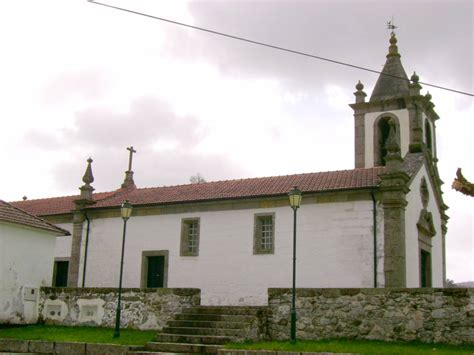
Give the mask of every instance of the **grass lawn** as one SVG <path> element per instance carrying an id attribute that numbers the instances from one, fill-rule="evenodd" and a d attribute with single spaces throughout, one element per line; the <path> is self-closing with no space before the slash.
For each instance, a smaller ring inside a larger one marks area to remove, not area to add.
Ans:
<path id="1" fill-rule="evenodd" d="M 348 352 L 378 354 L 470 354 L 474 354 L 474 345 L 465 345 L 429 344 L 417 342 L 412 342 L 406 343 L 360 340 L 334 339 L 332 340 L 310 341 L 299 341 L 295 344 L 285 341 L 264 342 L 252 343 L 248 342 L 227 344 L 225 348 L 238 349 L 268 350 L 285 351 L 310 352 Z"/>
<path id="2" fill-rule="evenodd" d="M 125 329 L 121 329 L 119 338 L 113 339 L 114 329 L 109 328 L 89 327 L 75 327 L 57 326 L 39 325 L 17 326 L 4 326 L 0 328 L 0 338 L 5 338 L 29 340 L 41 340 L 52 341 L 75 342 L 100 343 L 127 345 L 143 345 L 148 342 L 153 341 L 158 331 L 144 331 Z"/>

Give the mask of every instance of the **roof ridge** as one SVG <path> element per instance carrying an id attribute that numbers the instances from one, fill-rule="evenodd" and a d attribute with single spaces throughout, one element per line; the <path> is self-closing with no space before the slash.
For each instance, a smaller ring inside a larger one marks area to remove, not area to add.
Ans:
<path id="1" fill-rule="evenodd" d="M 346 172 L 358 170 L 379 170 L 379 168 L 383 169 L 385 167 L 379 166 L 369 167 L 335 170 L 330 170 L 315 172 L 311 172 L 292 174 L 288 174 L 268 176 L 252 177 L 236 179 L 227 179 L 221 180 L 209 181 L 198 183 L 191 183 L 172 185 L 166 185 L 146 187 L 136 187 L 136 190 L 147 190 L 161 188 L 173 188 L 185 186 L 198 185 L 205 185 L 214 183 L 235 182 L 240 181 L 244 181 L 273 178 L 284 177 L 289 177 L 307 175 L 311 175 L 329 173 L 333 173 Z"/>

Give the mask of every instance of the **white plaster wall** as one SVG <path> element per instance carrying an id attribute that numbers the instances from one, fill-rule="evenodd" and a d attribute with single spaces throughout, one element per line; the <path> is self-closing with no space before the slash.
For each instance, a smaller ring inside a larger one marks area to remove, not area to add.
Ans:
<path id="1" fill-rule="evenodd" d="M 377 118 L 385 115 L 388 113 L 394 114 L 398 119 L 400 127 L 400 135 L 401 155 L 402 157 L 406 155 L 408 151 L 409 147 L 409 119 L 408 110 L 404 109 L 399 110 L 395 110 L 382 112 L 374 112 L 365 114 L 365 167 L 369 168 L 374 166 L 374 124 Z"/>
<path id="2" fill-rule="evenodd" d="M 55 241 L 55 236 L 50 233 L 17 225 L 0 222 L 0 323 L 34 323 L 37 319 L 37 297 L 39 286 L 50 286 L 52 281 L 53 264 Z M 35 301 L 25 301 L 23 295 L 26 288 L 35 288 Z"/>
<path id="3" fill-rule="evenodd" d="M 202 304 L 267 304 L 267 287 L 291 287 L 292 266 L 293 211 L 288 207 L 270 208 L 133 217 L 128 221 L 123 287 L 140 287 L 142 251 L 169 250 L 168 287 L 194 287 L 202 289 Z M 364 201 L 315 204 L 305 204 L 298 210 L 297 253 L 297 287 L 373 287 L 373 237 L 372 200 Z M 120 218 L 91 220 L 86 286 L 97 287 L 118 287 L 118 281 L 123 222 Z M 254 213 L 275 213 L 275 253 L 271 255 L 253 255 L 253 241 Z M 200 217 L 200 251 L 198 257 L 183 257 L 179 256 L 181 218 Z"/>
<path id="4" fill-rule="evenodd" d="M 64 236 L 56 237 L 55 250 L 55 257 L 70 257 L 71 253 L 72 233 L 73 226 L 72 223 L 63 223 L 59 224 L 54 224 L 57 226 L 70 232 L 71 236 Z"/>
<path id="5" fill-rule="evenodd" d="M 442 262 L 443 258 L 442 245 L 442 240 L 441 217 L 427 171 L 424 165 L 415 176 L 410 185 L 411 190 L 407 196 L 407 205 L 405 214 L 406 242 L 406 261 L 407 287 L 420 287 L 420 275 L 418 233 L 417 224 L 423 206 L 421 201 L 420 188 L 421 180 L 424 176 L 428 185 L 429 199 L 427 210 L 432 213 L 436 234 L 431 240 L 432 244 L 431 256 L 432 262 L 432 287 L 443 287 L 443 269 Z"/>

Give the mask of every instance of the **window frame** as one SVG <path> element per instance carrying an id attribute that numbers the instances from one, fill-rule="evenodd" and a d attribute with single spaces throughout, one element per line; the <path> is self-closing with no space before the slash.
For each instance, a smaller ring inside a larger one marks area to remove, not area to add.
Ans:
<path id="1" fill-rule="evenodd" d="M 275 223 L 275 215 L 274 211 L 269 213 L 258 213 L 254 214 L 254 222 L 253 245 L 253 255 L 270 254 L 274 254 L 275 246 L 275 230 L 276 232 Z M 271 247 L 267 249 L 262 247 L 264 236 L 263 234 L 264 232 L 262 228 L 264 220 L 271 218 L 272 224 Z"/>
<path id="2" fill-rule="evenodd" d="M 163 288 L 168 288 L 168 272 L 169 254 L 169 250 L 146 250 L 142 252 L 141 268 L 140 287 L 143 288 L 147 288 L 148 270 L 148 258 L 156 256 L 164 256 L 164 260 L 163 283 Z"/>
<path id="3" fill-rule="evenodd" d="M 199 256 L 200 234 L 200 217 L 194 217 L 192 218 L 183 218 L 181 221 L 181 226 L 180 247 L 180 256 Z M 190 225 L 197 223 L 197 231 L 195 237 L 195 250 L 189 250 L 190 244 Z"/>
<path id="4" fill-rule="evenodd" d="M 68 287 L 69 276 L 70 262 L 70 258 L 68 257 L 56 257 L 54 260 L 53 268 L 53 272 L 52 283 L 51 282 L 52 287 Z M 64 286 L 57 286 L 57 282 L 58 263 L 61 262 L 67 262 L 68 264 L 66 276 L 66 285 Z"/>

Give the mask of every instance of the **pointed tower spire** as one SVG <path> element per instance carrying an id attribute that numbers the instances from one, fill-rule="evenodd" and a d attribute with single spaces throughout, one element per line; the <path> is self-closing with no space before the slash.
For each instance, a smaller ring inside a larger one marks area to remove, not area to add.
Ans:
<path id="1" fill-rule="evenodd" d="M 409 81 L 400 59 L 400 55 L 398 51 L 397 40 L 395 33 L 391 33 L 389 50 L 386 61 L 380 76 L 377 81 L 369 101 L 371 102 L 376 101 L 380 101 L 394 98 L 398 98 L 409 95 Z"/>
<path id="2" fill-rule="evenodd" d="M 129 162 L 128 169 L 125 173 L 125 177 L 124 181 L 121 186 L 122 188 L 126 188 L 130 186 L 136 187 L 135 186 L 135 185 L 133 177 L 132 165 L 133 153 L 134 153 L 138 152 L 132 146 L 125 148 L 130 152 L 129 155 Z"/>
<path id="3" fill-rule="evenodd" d="M 91 185 L 91 184 L 94 180 L 94 178 L 92 172 L 91 163 L 94 161 L 89 157 L 87 161 L 88 164 L 83 177 L 82 180 L 85 184 L 79 188 L 81 192 L 80 196 L 80 200 L 88 200 L 92 201 L 92 193 L 94 189 Z"/>

